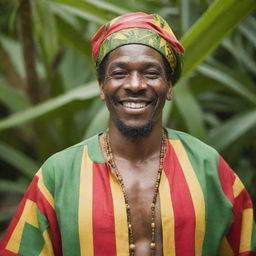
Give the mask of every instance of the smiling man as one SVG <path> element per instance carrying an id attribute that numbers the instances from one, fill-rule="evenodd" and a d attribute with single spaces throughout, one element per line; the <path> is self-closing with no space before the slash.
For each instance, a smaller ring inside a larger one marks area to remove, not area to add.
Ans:
<path id="1" fill-rule="evenodd" d="M 48 159 L 36 175 L 26 193 L 11 224 L 0 244 L 0 256 L 19 255 L 30 256 L 34 255 L 101 256 L 174 256 L 228 256 L 232 255 L 249 256 L 256 255 L 256 231 L 254 226 L 252 204 L 248 194 L 238 177 L 216 151 L 190 135 L 162 127 L 162 112 L 166 100 L 170 100 L 172 89 L 180 74 L 180 57 L 184 50 L 167 23 L 158 15 L 150 15 L 142 13 L 131 13 L 116 18 L 100 28 L 92 40 L 93 57 L 97 68 L 101 99 L 105 101 L 110 113 L 109 126 L 107 130 L 83 142 L 56 154 Z"/>

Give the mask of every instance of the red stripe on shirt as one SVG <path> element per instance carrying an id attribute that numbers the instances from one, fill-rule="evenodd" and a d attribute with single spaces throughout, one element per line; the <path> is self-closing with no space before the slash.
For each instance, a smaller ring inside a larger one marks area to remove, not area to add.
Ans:
<path id="1" fill-rule="evenodd" d="M 241 209 L 244 209 L 253 208 L 252 202 L 248 193 L 246 189 L 244 188 L 237 197 L 236 200 L 237 201 L 239 201 L 235 203 L 234 209 L 236 210 L 236 204 L 237 206 L 237 207 L 241 207 Z M 241 205 L 237 205 L 238 203 Z"/>
<path id="2" fill-rule="evenodd" d="M 244 253 L 240 253 L 239 256 L 256 256 L 256 252 L 242 252 Z"/>
<path id="3" fill-rule="evenodd" d="M 46 217 L 48 221 L 52 238 L 52 243 L 55 256 L 62 256 L 61 237 L 61 236 L 58 224 L 57 217 L 55 211 L 47 200 L 39 189 L 38 188 L 37 195 L 37 205 L 39 209 Z"/>
<path id="4" fill-rule="evenodd" d="M 244 189 L 243 189 L 240 194 L 236 197 L 233 209 L 234 219 L 235 220 L 232 225 L 230 231 L 227 235 L 227 239 L 232 248 L 235 253 L 239 252 L 240 241 L 241 237 L 240 238 L 242 223 L 242 218 L 243 210 L 245 209 L 252 208 L 252 204 L 248 196 L 248 192 Z"/>
<path id="5" fill-rule="evenodd" d="M 236 178 L 232 170 L 221 156 L 219 156 L 219 176 L 222 189 L 224 193 L 231 203 L 234 204 L 234 198 L 232 186 L 234 183 Z"/>
<path id="6" fill-rule="evenodd" d="M 108 170 L 104 164 L 100 164 L 94 163 L 93 168 L 93 230 L 94 252 L 94 256 L 111 255 L 116 255 L 115 230 L 114 217 L 113 202 L 109 179 L 110 181 Z"/>
<path id="7" fill-rule="evenodd" d="M 20 256 L 18 254 L 14 253 L 4 249 L 2 249 L 4 250 L 0 249 L 0 255 L 3 256 Z"/>
<path id="8" fill-rule="evenodd" d="M 172 147 L 168 141 L 167 150 L 164 163 L 164 168 L 169 181 L 170 187 L 170 192 L 172 199 L 174 215 L 175 231 L 175 241 L 176 255 L 180 255 L 184 256 L 188 255 L 190 256 L 195 255 L 195 213 L 191 195 L 178 159 Z"/>

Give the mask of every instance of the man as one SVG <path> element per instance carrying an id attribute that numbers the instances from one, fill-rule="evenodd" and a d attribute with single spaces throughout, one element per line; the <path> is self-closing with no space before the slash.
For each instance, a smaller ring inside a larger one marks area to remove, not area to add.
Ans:
<path id="1" fill-rule="evenodd" d="M 106 103 L 110 113 L 110 117 L 108 130 L 49 158 L 36 175 L 27 191 L 9 228 L 1 243 L 0 255 L 69 255 L 129 256 L 170 255 L 185 256 L 238 255 L 243 256 L 256 255 L 256 231 L 253 222 L 253 213 L 251 200 L 240 180 L 215 150 L 187 134 L 162 127 L 162 112 L 165 100 L 171 100 L 171 90 L 180 73 L 180 56 L 184 51 L 182 45 L 178 42 L 167 23 L 159 15 L 149 15 L 142 13 L 131 13 L 116 18 L 99 29 L 92 41 L 93 56 L 96 64 L 101 92 L 100 96 Z"/>

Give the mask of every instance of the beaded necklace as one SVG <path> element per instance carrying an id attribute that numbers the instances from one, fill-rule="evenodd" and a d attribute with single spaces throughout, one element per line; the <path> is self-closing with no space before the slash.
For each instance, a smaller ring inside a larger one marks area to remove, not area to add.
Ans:
<path id="1" fill-rule="evenodd" d="M 114 160 L 109 138 L 109 132 L 108 130 L 103 134 L 104 146 L 104 150 L 106 154 L 107 161 L 111 168 L 114 172 L 117 179 L 121 187 L 125 202 L 126 207 L 127 219 L 128 230 L 129 246 L 130 256 L 135 256 L 135 244 L 133 234 L 133 229 L 131 221 L 131 210 L 127 193 L 124 184 L 123 179 L 118 169 Z M 150 246 L 151 252 L 151 256 L 155 256 L 156 246 L 156 240 L 155 242 L 156 235 L 156 231 L 155 233 L 156 227 L 155 215 L 156 209 L 156 202 L 159 189 L 160 182 L 163 165 L 163 163 L 166 147 L 166 137 L 164 129 L 162 133 L 161 147 L 159 163 L 159 167 L 155 184 L 154 191 L 153 199 L 150 208 L 151 206 L 151 241 Z"/>

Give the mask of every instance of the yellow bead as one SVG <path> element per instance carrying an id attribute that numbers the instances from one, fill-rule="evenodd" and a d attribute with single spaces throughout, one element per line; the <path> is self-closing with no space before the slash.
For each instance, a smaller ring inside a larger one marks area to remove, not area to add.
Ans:
<path id="1" fill-rule="evenodd" d="M 156 244 L 152 242 L 150 244 L 150 248 L 153 249 L 157 248 L 156 247 Z"/>
<path id="2" fill-rule="evenodd" d="M 153 221 L 151 224 L 152 229 L 153 228 L 155 228 L 155 223 Z"/>
<path id="3" fill-rule="evenodd" d="M 134 251 L 135 249 L 135 244 L 130 244 L 129 247 L 131 251 Z"/>
<path id="4" fill-rule="evenodd" d="M 130 230 L 132 226 L 129 222 L 128 227 Z"/>

